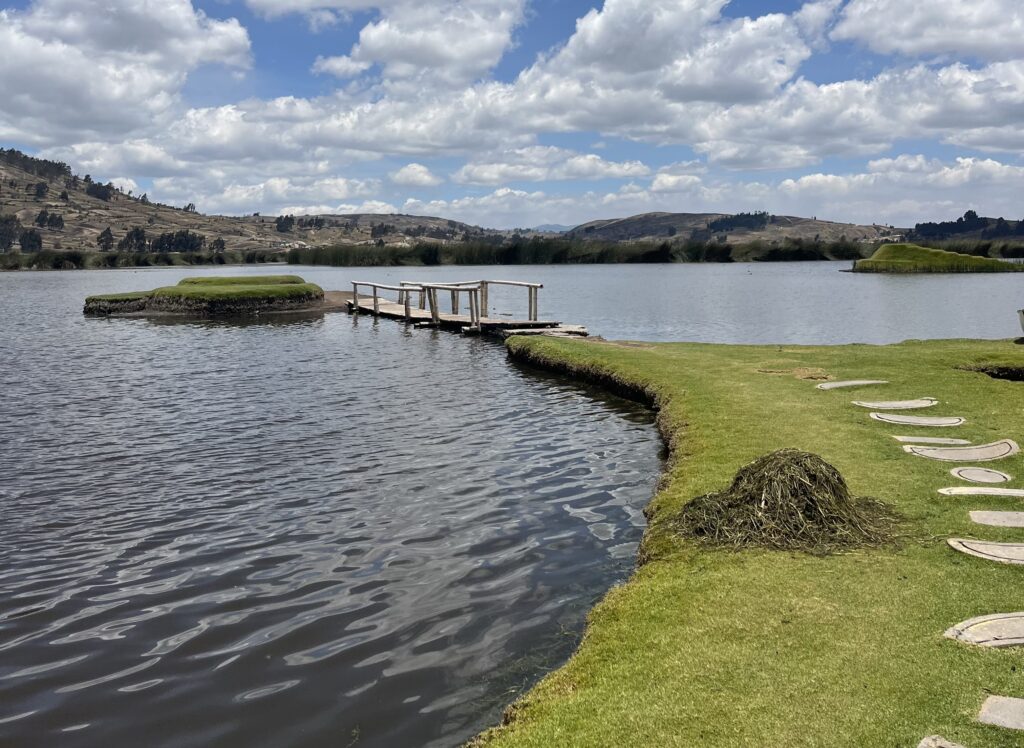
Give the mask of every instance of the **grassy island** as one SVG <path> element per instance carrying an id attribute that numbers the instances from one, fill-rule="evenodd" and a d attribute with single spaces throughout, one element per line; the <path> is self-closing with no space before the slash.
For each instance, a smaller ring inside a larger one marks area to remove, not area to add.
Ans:
<path id="1" fill-rule="evenodd" d="M 911 244 L 887 244 L 880 247 L 869 259 L 855 261 L 853 272 L 874 273 L 969 273 L 1014 272 L 1024 271 L 1024 264 L 1017 264 L 997 259 L 964 254 L 944 250 L 927 248 Z"/>
<path id="2" fill-rule="evenodd" d="M 162 287 L 149 291 L 89 296 L 85 302 L 84 313 L 89 316 L 178 314 L 198 316 L 243 315 L 270 312 L 299 311 L 316 308 L 323 305 L 325 294 L 319 286 L 305 282 L 301 277 L 292 275 L 274 276 L 208 277 L 185 278 L 175 286 Z"/>
<path id="3" fill-rule="evenodd" d="M 973 509 L 1020 509 L 1019 499 L 941 496 L 937 489 L 957 484 L 948 471 L 951 465 L 906 454 L 893 435 L 954 436 L 979 444 L 1006 437 L 1021 439 L 1022 384 L 982 373 L 1024 370 L 1024 351 L 1010 342 L 940 341 L 828 347 L 616 343 L 519 337 L 508 341 L 511 357 L 652 403 L 672 455 L 659 490 L 647 509 L 649 521 L 635 574 L 594 608 L 577 654 L 508 709 L 504 724 L 478 737 L 474 745 L 495 748 L 569 746 L 912 746 L 933 733 L 975 748 L 1019 746 L 1020 733 L 979 724 L 975 718 L 988 692 L 1024 698 L 1024 674 L 1018 649 L 983 649 L 944 639 L 943 631 L 974 616 L 1021 610 L 1022 569 L 957 554 L 944 541 L 951 536 L 1020 541 L 1024 531 L 974 525 L 967 515 Z M 680 523 L 684 507 L 702 496 L 728 490 L 738 470 L 772 451 L 789 448 L 819 454 L 845 478 L 852 494 L 875 498 L 897 517 L 896 542 L 828 553 L 754 547 L 722 547 L 686 537 Z M 931 395 L 942 402 L 930 415 L 965 415 L 968 424 L 955 429 L 898 428 L 874 421 L 850 400 L 904 399 Z M 814 386 L 824 378 L 889 380 L 889 385 L 819 392 Z M 1020 455 L 992 464 L 1018 478 L 1024 477 L 1024 460 Z"/>

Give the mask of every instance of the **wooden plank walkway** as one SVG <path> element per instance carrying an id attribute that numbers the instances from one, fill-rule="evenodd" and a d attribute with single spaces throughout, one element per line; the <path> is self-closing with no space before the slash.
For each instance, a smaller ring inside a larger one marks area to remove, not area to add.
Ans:
<path id="1" fill-rule="evenodd" d="M 537 312 L 537 290 L 541 285 L 501 281 L 480 281 L 480 282 L 451 285 L 397 287 L 368 283 L 354 283 L 354 292 L 346 303 L 350 313 L 366 314 L 404 321 L 420 327 L 432 327 L 457 331 L 462 333 L 492 335 L 507 337 L 516 334 L 539 335 L 552 335 L 562 337 L 586 337 L 588 333 L 585 327 L 577 325 L 563 325 L 560 321 L 539 319 Z M 488 284 L 524 285 L 530 288 L 530 319 L 481 316 L 481 307 L 486 308 L 486 289 L 481 300 L 480 283 L 485 290 Z M 436 289 L 451 291 L 453 308 L 458 307 L 457 295 L 463 293 L 470 295 L 470 314 L 440 312 Z M 399 291 L 400 301 L 396 302 L 377 295 L 377 289 Z M 373 295 L 356 294 L 359 285 L 372 288 Z M 412 303 L 413 294 L 420 295 L 419 303 Z M 420 308 L 421 303 L 425 305 L 428 301 L 434 309 Z"/>

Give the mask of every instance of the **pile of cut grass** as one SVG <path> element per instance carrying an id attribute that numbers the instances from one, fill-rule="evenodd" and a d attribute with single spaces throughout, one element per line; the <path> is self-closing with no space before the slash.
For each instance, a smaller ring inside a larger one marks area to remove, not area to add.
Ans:
<path id="1" fill-rule="evenodd" d="M 887 244 L 880 247 L 870 259 L 855 261 L 853 272 L 872 273 L 902 273 L 906 274 L 941 273 L 1014 272 L 1024 271 L 1024 265 L 1012 263 L 996 259 L 963 254 L 943 250 L 927 248 L 911 244 Z"/>
<path id="2" fill-rule="evenodd" d="M 817 455 L 793 449 L 783 449 L 772 452 L 741 468 L 727 490 L 701 496 L 685 505 L 677 518 L 682 535 L 719 545 L 735 547 L 764 547 L 783 550 L 800 550 L 820 554 L 858 547 L 878 546 L 891 541 L 894 516 L 884 504 L 873 499 L 853 497 L 843 477 L 836 468 Z"/>
<path id="3" fill-rule="evenodd" d="M 296 275 L 257 275 L 255 276 L 212 276 L 185 278 L 179 282 L 178 286 L 224 286 L 247 285 L 282 285 L 287 284 L 292 285 L 305 284 L 304 279 Z"/>

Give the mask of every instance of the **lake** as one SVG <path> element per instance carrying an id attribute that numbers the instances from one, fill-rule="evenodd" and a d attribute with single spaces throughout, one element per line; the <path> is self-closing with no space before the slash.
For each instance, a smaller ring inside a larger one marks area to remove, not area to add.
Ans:
<path id="1" fill-rule="evenodd" d="M 84 295 L 173 284 L 183 276 L 226 271 L 172 269 L 0 274 L 4 395 L 0 403 L 0 744 L 199 746 L 441 746 L 457 744 L 498 720 L 505 704 L 572 653 L 589 607 L 630 571 L 664 455 L 650 415 L 644 408 L 510 363 L 499 344 L 349 315 L 256 322 L 171 322 L 82 318 Z M 838 273 L 847 263 L 459 268 L 288 268 L 327 288 L 348 290 L 350 281 L 512 279 L 542 281 L 541 312 L 611 338 L 761 343 L 879 343 L 929 337 L 1008 337 L 1020 334 L 1014 310 L 1024 305 L 1024 277 L 1009 275 L 895 277 Z M 491 303 L 520 314 L 527 304 L 521 289 L 493 289 Z M 274 265 L 229 269 L 233 273 L 282 272 Z"/>

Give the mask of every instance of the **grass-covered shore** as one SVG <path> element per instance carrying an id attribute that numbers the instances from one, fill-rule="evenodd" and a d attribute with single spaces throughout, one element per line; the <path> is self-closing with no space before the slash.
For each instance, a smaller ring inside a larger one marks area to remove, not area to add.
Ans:
<path id="1" fill-rule="evenodd" d="M 1024 264 L 1017 264 L 998 259 L 970 255 L 939 249 L 928 248 L 910 244 L 888 244 L 880 247 L 869 259 L 857 260 L 854 265 L 853 272 L 870 273 L 901 273 L 905 274 L 1019 272 L 1024 271 Z"/>
<path id="2" fill-rule="evenodd" d="M 683 344 L 618 344 L 538 338 L 512 338 L 509 353 L 521 360 L 649 400 L 659 409 L 659 426 L 673 450 L 665 477 L 648 510 L 650 522 L 635 575 L 596 606 L 577 654 L 509 709 L 508 723 L 477 738 L 481 746 L 858 746 L 914 746 L 934 733 L 975 748 L 1019 746 L 1021 734 L 978 724 L 974 719 L 987 693 L 1024 697 L 1024 662 L 1019 651 L 974 648 L 944 639 L 946 628 L 976 615 L 1021 610 L 1024 570 L 955 554 L 944 542 L 950 535 L 1019 541 L 1024 533 L 972 525 L 969 509 L 1020 509 L 1013 499 L 940 496 L 936 489 L 955 484 L 947 465 L 904 454 L 892 434 L 957 436 L 980 443 L 1021 436 L 1024 386 L 960 367 L 1024 367 L 1024 349 L 1009 342 L 957 341 L 910 342 L 891 346 L 796 347 Z M 724 488 L 741 465 L 782 446 L 816 452 L 840 469 L 855 493 L 887 501 L 903 518 L 899 545 L 823 556 L 784 551 L 715 549 L 682 539 L 672 520 L 693 497 Z M 943 400 L 933 414 L 964 415 L 969 423 L 957 429 L 903 429 L 874 422 L 852 399 L 899 399 L 926 395 Z M 807 377 L 821 371 L 837 378 L 881 378 L 893 384 L 857 390 L 818 391 Z M 995 464 L 1022 483 L 1024 460 L 1020 456 Z"/>

